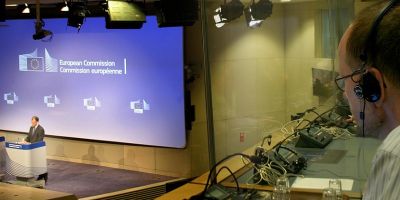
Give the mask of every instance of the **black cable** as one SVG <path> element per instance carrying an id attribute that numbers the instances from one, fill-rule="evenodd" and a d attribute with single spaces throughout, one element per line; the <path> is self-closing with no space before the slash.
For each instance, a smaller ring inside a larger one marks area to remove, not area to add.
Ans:
<path id="1" fill-rule="evenodd" d="M 310 124 L 314 123 L 316 121 L 320 118 L 321 118 L 326 114 L 330 112 L 331 112 L 338 107 L 336 104 L 335 106 L 330 109 L 329 109 L 326 111 L 320 114 L 313 120 L 312 120 Z"/>
<path id="2" fill-rule="evenodd" d="M 298 124 L 295 128 L 295 129 L 294 133 L 291 134 L 285 138 L 275 146 L 277 146 L 277 152 L 279 152 L 279 149 L 284 142 L 291 137 L 296 135 L 298 131 L 304 130 L 304 128 L 302 129 L 297 129 L 300 124 L 304 121 L 306 121 L 309 123 L 305 126 L 311 125 L 309 124 L 312 124 L 315 119 L 312 121 L 308 120 L 304 120 Z"/>
<path id="3" fill-rule="evenodd" d="M 276 152 L 279 152 L 279 150 L 282 145 L 285 141 L 291 137 L 295 136 L 297 132 L 295 132 L 285 138 L 280 142 L 277 144 Z"/>
<path id="4" fill-rule="evenodd" d="M 214 171 L 215 171 L 216 167 L 223 162 L 233 157 L 238 156 L 242 156 L 248 159 L 253 162 L 255 161 L 254 157 L 251 157 L 245 154 L 241 153 L 235 153 L 230 155 L 229 155 L 218 162 L 213 166 L 209 173 L 205 187 L 202 193 L 204 195 L 206 192 L 208 188 L 210 180 L 216 181 L 214 177 L 212 178 L 211 179 L 212 174 L 211 172 Z"/>
<path id="5" fill-rule="evenodd" d="M 334 109 L 341 107 L 350 107 L 347 105 L 335 105 L 335 106 L 330 109 L 329 109 L 326 111 L 317 116 L 316 118 L 306 125 L 309 126 L 310 126 L 314 123 L 320 118 L 321 118 L 326 114 L 330 112 L 333 112 Z"/>
<path id="6" fill-rule="evenodd" d="M 301 123 L 299 123 L 296 127 L 294 133 L 291 134 L 285 138 L 275 146 L 277 146 L 276 150 L 277 148 L 277 151 L 278 153 L 281 146 L 285 141 L 291 137 L 296 136 L 296 135 L 299 130 L 298 131 L 297 128 Z M 312 122 L 308 120 L 305 120 L 309 122 L 310 123 L 306 125 L 308 125 Z M 304 130 L 302 129 L 301 129 L 300 130 Z M 304 119 L 303 121 L 305 121 Z"/>
<path id="7" fill-rule="evenodd" d="M 219 173 L 224 169 L 228 170 L 232 177 L 233 177 L 236 184 L 236 189 L 239 194 L 240 191 L 239 184 L 237 179 L 233 172 L 228 168 L 228 167 L 224 166 L 220 168 L 216 174 L 213 181 L 211 182 L 216 182 L 216 180 L 218 176 Z"/>
<path id="8" fill-rule="evenodd" d="M 303 129 L 311 128 L 311 125 L 315 123 L 315 121 L 316 121 L 320 118 L 327 113 L 331 112 L 335 109 L 339 107 L 350 107 L 347 105 L 335 105 L 335 106 L 320 114 L 313 120 L 312 121 L 308 120 L 305 121 L 309 122 L 306 126 L 306 128 L 298 129 L 297 128 L 299 125 L 296 126 L 296 131 L 277 144 L 277 151 L 278 153 L 281 146 L 285 141 L 291 137 L 296 135 L 298 131 L 305 130 Z M 310 127 L 307 127 L 308 126 Z"/>
<path id="9" fill-rule="evenodd" d="M 367 99 L 363 98 L 363 105 L 362 112 L 360 112 L 360 118 L 362 121 L 362 136 L 365 137 L 365 114 L 366 104 L 366 100 Z"/>
<path id="10" fill-rule="evenodd" d="M 305 119 L 303 119 L 294 129 L 295 131 L 299 129 L 296 129 L 305 121 L 309 123 L 306 125 L 306 126 L 310 124 L 311 122 L 312 124 L 312 121 Z"/>
<path id="11" fill-rule="evenodd" d="M 319 113 L 312 109 L 313 110 L 309 110 L 309 112 L 311 112 L 317 115 L 318 117 L 319 115 Z"/>

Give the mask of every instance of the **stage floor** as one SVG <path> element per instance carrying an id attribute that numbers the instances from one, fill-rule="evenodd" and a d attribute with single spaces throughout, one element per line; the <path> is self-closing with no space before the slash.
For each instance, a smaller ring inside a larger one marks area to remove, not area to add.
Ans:
<path id="1" fill-rule="evenodd" d="M 48 159 L 48 173 L 49 178 L 45 189 L 75 194 L 79 198 L 88 197 L 122 190 L 142 186 L 174 179 L 174 177 L 162 176 L 158 175 L 127 170 L 104 167 L 94 165 L 84 164 L 62 161 Z M 6 175 L 4 182 L 5 181 L 15 180 L 14 177 Z"/>

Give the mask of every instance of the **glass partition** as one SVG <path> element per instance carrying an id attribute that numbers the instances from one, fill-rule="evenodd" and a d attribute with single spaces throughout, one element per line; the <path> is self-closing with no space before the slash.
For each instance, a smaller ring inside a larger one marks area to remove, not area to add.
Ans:
<path id="1" fill-rule="evenodd" d="M 216 162 L 231 154 L 244 151 L 255 146 L 267 136 L 276 133 L 282 133 L 282 138 L 289 136 L 281 129 L 293 120 L 304 117 L 307 112 L 310 118 L 305 117 L 305 121 L 322 118 L 322 114 L 333 110 L 342 117 L 350 114 L 348 109 L 338 109 L 347 103 L 342 94 L 337 88 L 334 80 L 337 75 L 337 47 L 340 39 L 358 11 L 370 3 L 359 0 L 252 0 L 244 1 L 233 0 L 205 1 L 206 25 L 205 30 L 207 63 L 209 63 L 211 82 Z M 330 177 L 355 179 L 352 191 L 361 192 L 368 174 L 371 160 L 379 141 L 360 140 L 355 137 L 348 140 L 340 140 L 342 136 L 333 135 L 334 140 L 328 148 L 312 151 L 299 149 L 312 163 L 308 171 L 302 173 L 309 177 Z M 242 184 L 254 181 L 254 171 L 245 168 L 237 172 Z M 320 155 L 333 155 L 337 160 L 317 163 Z M 356 128 L 346 136 L 355 136 Z M 365 150 L 368 144 L 371 148 Z"/>
<path id="2" fill-rule="evenodd" d="M 353 0 L 278 0 L 272 1 L 272 14 L 262 21 L 260 27 L 249 27 L 246 18 L 246 12 L 240 14 L 240 3 L 246 11 L 252 3 L 256 4 L 269 1 L 232 1 L 214 0 L 206 2 L 208 51 L 211 74 L 216 157 L 218 161 L 227 155 L 244 150 L 254 145 L 267 135 L 280 129 L 283 125 L 291 120 L 291 115 L 316 107 L 323 110 L 335 105 L 338 96 L 334 82 L 336 63 L 335 56 L 339 39 L 353 18 L 355 9 Z M 269 12 L 268 5 L 261 9 L 264 14 Z M 253 6 L 253 12 L 258 10 Z M 227 23 L 217 23 L 221 20 Z"/>

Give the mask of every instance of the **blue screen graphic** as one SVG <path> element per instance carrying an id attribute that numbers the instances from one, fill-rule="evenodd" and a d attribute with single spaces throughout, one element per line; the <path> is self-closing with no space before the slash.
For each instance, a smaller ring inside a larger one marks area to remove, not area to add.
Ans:
<path id="1" fill-rule="evenodd" d="M 34 41 L 32 37 L 34 24 L 34 20 L 15 20 L 7 21 L 5 26 L 0 27 L 1 52 L 0 91 L 2 98 L 0 104 L 0 129 L 27 133 L 29 129 L 31 116 L 36 115 L 40 117 L 40 123 L 45 129 L 47 135 L 158 146 L 182 148 L 186 145 L 184 114 L 183 63 L 183 31 L 181 27 L 167 28 L 157 28 L 156 17 L 147 17 L 147 22 L 140 30 L 106 30 L 104 18 L 88 18 L 79 33 L 74 29 L 68 28 L 66 19 L 47 19 L 45 28 L 55 33 L 51 42 Z"/>

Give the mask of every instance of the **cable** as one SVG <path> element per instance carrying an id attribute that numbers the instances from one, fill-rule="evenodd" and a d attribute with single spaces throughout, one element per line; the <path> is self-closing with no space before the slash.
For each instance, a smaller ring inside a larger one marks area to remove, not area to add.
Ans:
<path id="1" fill-rule="evenodd" d="M 311 126 L 313 124 L 320 118 L 326 114 L 333 111 L 335 109 L 341 107 L 350 107 L 347 105 L 335 105 L 335 106 L 322 113 L 319 115 L 313 120 L 308 124 L 307 125 L 307 126 Z"/>
<path id="2" fill-rule="evenodd" d="M 303 119 L 301 118 L 299 119 L 293 120 L 286 123 L 282 126 L 281 131 L 282 132 L 285 134 L 292 134 L 293 132 L 293 131 L 289 133 L 290 132 L 286 129 L 286 125 L 287 126 L 292 123 L 295 122 L 301 121 Z"/>
<path id="3" fill-rule="evenodd" d="M 309 123 L 307 124 L 305 128 L 299 129 L 297 129 L 300 124 L 305 120 L 303 119 L 301 119 L 301 121 L 296 127 L 296 131 L 295 131 L 288 136 L 283 140 L 277 144 L 277 152 L 279 152 L 279 150 L 282 144 L 291 137 L 295 136 L 297 132 L 302 130 L 307 129 L 307 125 L 309 129 L 310 127 L 311 129 L 311 125 L 315 123 L 315 121 L 322 117 L 324 115 L 328 113 L 333 111 L 335 109 L 339 107 L 349 107 L 346 105 L 335 105 L 335 106 L 320 114 L 313 120 L 311 121 L 308 120 Z M 291 121 L 286 124 L 293 122 Z M 295 120 L 293 121 L 297 121 L 299 120 Z"/>
<path id="4" fill-rule="evenodd" d="M 259 178 L 256 184 L 258 184 L 262 181 L 264 181 L 273 186 L 276 182 L 277 178 L 282 177 L 280 176 L 285 176 L 287 173 L 286 169 L 277 162 L 274 160 L 269 158 L 269 156 L 268 155 L 268 160 L 266 163 L 258 165 L 253 164 L 253 168 L 257 171 L 251 177 L 246 180 L 247 185 L 251 179 L 254 180 L 254 179 L 258 174 Z"/>
<path id="5" fill-rule="evenodd" d="M 288 136 L 280 142 L 277 144 L 277 146 L 276 151 L 279 152 L 279 150 L 282 144 L 291 137 L 296 136 L 296 133 L 298 132 L 296 132 L 292 133 L 292 134 Z"/>
<path id="6" fill-rule="evenodd" d="M 233 177 L 236 184 L 236 189 L 239 194 L 240 191 L 239 184 L 237 179 L 233 172 L 228 168 L 228 167 L 224 166 L 220 168 L 216 174 L 213 181 L 211 182 L 216 182 L 216 180 L 220 172 L 224 169 L 228 170 L 232 177 Z"/>
<path id="7" fill-rule="evenodd" d="M 321 115 L 313 109 L 308 111 L 311 112 L 317 115 L 317 116 Z"/>
<path id="8" fill-rule="evenodd" d="M 355 134 L 353 134 L 346 129 L 344 128 L 335 127 L 331 127 L 329 128 L 322 128 L 325 130 L 330 134 L 333 135 L 333 139 L 345 139 L 343 140 L 349 139 L 355 136 Z"/>
<path id="9" fill-rule="evenodd" d="M 286 140 L 287 140 L 293 136 L 296 136 L 296 134 L 298 130 L 296 130 L 298 127 L 304 120 L 303 118 L 299 119 L 298 119 L 287 122 L 284 126 L 290 125 L 289 124 L 294 122 L 298 122 L 298 124 L 296 125 L 295 129 L 292 129 L 292 132 L 288 133 L 287 129 L 284 127 L 283 126 L 281 130 L 283 133 L 285 129 L 287 131 L 286 134 L 290 134 L 275 146 L 279 147 L 277 149 L 278 152 L 280 147 Z M 307 121 L 309 121 L 308 119 Z M 297 121 L 301 121 L 299 122 Z"/>
<path id="10" fill-rule="evenodd" d="M 294 129 L 295 132 L 299 126 L 305 121 L 309 123 L 307 125 L 313 122 L 311 122 L 311 121 L 306 119 L 302 119 L 297 125 Z"/>
<path id="11" fill-rule="evenodd" d="M 360 118 L 362 121 L 362 136 L 365 137 L 365 114 L 366 104 L 366 100 L 364 97 L 363 100 L 362 112 L 360 112 Z"/>
<path id="12" fill-rule="evenodd" d="M 350 176 L 343 176 L 336 173 L 330 170 L 326 169 L 320 169 L 317 171 L 312 170 L 308 170 L 306 171 L 311 173 L 311 174 L 315 173 L 319 173 L 317 174 L 320 175 L 321 171 L 324 171 L 329 173 L 335 176 L 339 178 L 344 178 L 351 179 L 359 181 L 365 181 L 365 179 L 361 179 L 356 177 Z"/>
<path id="13" fill-rule="evenodd" d="M 214 172 L 216 168 L 216 167 L 220 164 L 229 159 L 236 156 L 241 156 L 246 158 L 252 162 L 257 162 L 256 159 L 256 158 L 248 156 L 248 155 L 241 153 L 236 153 L 229 155 L 218 162 L 212 167 L 209 173 L 205 187 L 202 193 L 204 195 L 206 192 L 208 188 L 210 180 L 216 181 L 216 178 L 211 178 L 213 170 Z"/>

